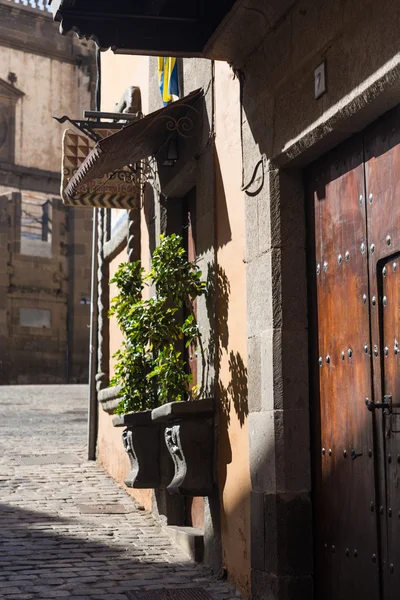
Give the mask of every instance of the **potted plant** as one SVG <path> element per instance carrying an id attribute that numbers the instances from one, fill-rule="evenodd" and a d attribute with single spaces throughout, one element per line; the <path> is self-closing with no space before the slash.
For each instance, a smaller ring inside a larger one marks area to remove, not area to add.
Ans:
<path id="1" fill-rule="evenodd" d="M 161 487 L 163 483 L 163 467 L 166 463 L 165 454 L 165 445 L 160 438 L 164 431 L 165 415 L 152 417 L 152 410 L 168 403 L 176 404 L 186 400 L 197 398 L 200 390 L 194 383 L 184 355 L 184 348 L 199 342 L 200 335 L 192 307 L 194 299 L 206 293 L 206 284 L 201 279 L 201 273 L 197 264 L 187 260 L 181 237 L 175 234 L 168 236 L 161 236 L 159 245 L 153 253 L 151 270 L 146 274 L 139 262 L 121 264 L 110 283 L 117 283 L 118 295 L 112 300 L 110 314 L 115 316 L 124 336 L 123 347 L 114 355 L 117 360 L 111 386 L 118 386 L 119 403 L 115 411 L 117 415 L 113 421 L 114 426 L 124 426 L 123 441 L 131 463 L 131 470 L 125 483 L 131 487 Z"/>

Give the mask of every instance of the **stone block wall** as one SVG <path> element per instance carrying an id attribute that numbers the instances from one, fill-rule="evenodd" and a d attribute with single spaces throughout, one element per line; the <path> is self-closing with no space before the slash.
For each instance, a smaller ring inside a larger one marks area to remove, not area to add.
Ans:
<path id="1" fill-rule="evenodd" d="M 68 223 L 68 213 L 58 198 L 52 199 L 52 252 L 48 257 L 27 255 L 19 253 L 21 200 L 21 193 L 12 193 L 1 197 L 1 224 L 0 241 L 2 253 L 1 270 L 1 302 L 0 316 L 2 323 L 2 342 L 0 346 L 0 359 L 2 366 L 0 380 L 2 384 L 63 383 L 86 383 L 88 374 L 90 287 L 91 210 L 79 216 L 79 224 Z M 70 237 L 73 241 L 70 248 L 68 242 Z M 81 303 L 82 298 L 88 303 Z"/>
<path id="2" fill-rule="evenodd" d="M 7 303 L 8 281 L 8 255 L 9 251 L 8 240 L 9 218 L 9 197 L 1 194 L 0 199 L 0 347 L 2 350 L 0 358 L 0 381 L 4 381 L 5 375 L 9 369 L 7 351 L 8 325 L 7 318 Z"/>
<path id="3" fill-rule="evenodd" d="M 312 599 L 312 527 L 309 423 L 307 297 L 304 210 L 301 181 L 287 173 L 265 166 L 265 178 L 263 191 L 255 197 L 248 196 L 246 201 L 248 320 L 249 437 L 252 490 L 251 495 L 251 553 L 253 598 L 258 599 Z M 262 217 L 268 211 L 269 219 Z"/>
<path id="4" fill-rule="evenodd" d="M 353 134 L 398 102 L 399 60 L 395 23 L 400 19 L 400 6 L 393 2 L 301 2 L 265 3 L 255 0 L 245 5 L 239 1 L 228 29 L 254 32 L 242 46 L 238 37 L 218 32 L 230 45 L 230 52 L 242 84 L 242 125 L 243 183 L 245 188 L 248 351 L 249 430 L 251 481 L 252 597 L 256 600 L 307 600 L 313 597 L 311 442 L 309 428 L 308 346 L 309 342 L 306 211 L 302 168 L 332 147 Z M 314 99 L 314 69 L 326 60 L 327 92 L 320 98 Z M 243 28 L 243 16 L 249 28 Z"/>
<path id="5" fill-rule="evenodd" d="M 51 178 L 50 172 L 59 174 L 62 132 L 68 125 L 58 123 L 52 116 L 61 117 L 65 114 L 72 118 L 81 118 L 84 110 L 92 108 L 92 100 L 94 96 L 95 78 L 94 42 L 80 42 L 75 34 L 64 36 L 59 35 L 57 24 L 53 22 L 51 14 L 8 0 L 0 0 L 0 78 L 6 82 L 13 81 L 13 86 L 23 94 L 16 104 L 15 151 L 14 164 L 7 164 L 7 171 L 10 178 L 18 172 L 17 165 L 30 169 L 47 172 L 47 178 Z"/>
<path id="6" fill-rule="evenodd" d="M 0 158 L 0 193 L 7 195 L 2 204 L 7 207 L 8 221 L 1 238 L 8 252 L 1 254 L 6 277 L 1 280 L 4 310 L 2 314 L 7 324 L 4 330 L 5 344 L 0 346 L 0 360 L 7 361 L 7 368 L 3 368 L 1 383 L 85 383 L 88 378 L 90 294 L 90 268 L 92 237 L 92 210 L 65 209 L 59 198 L 62 132 L 65 127 L 52 118 L 67 115 L 72 118 L 80 118 L 84 109 L 93 108 L 95 80 L 95 64 L 94 43 L 80 42 L 75 35 L 60 36 L 50 14 L 46 11 L 26 4 L 0 0 L 0 85 L 12 100 L 13 118 L 7 124 L 13 130 L 9 141 L 13 146 L 12 151 Z M 40 219 L 43 202 L 50 202 L 50 241 L 43 246 L 40 239 Z M 25 231 L 21 242 L 21 224 L 30 220 L 34 223 L 32 231 Z"/>
<path id="7" fill-rule="evenodd" d="M 91 273 L 90 261 L 92 246 L 93 210 L 84 208 L 67 208 L 68 236 L 67 248 L 68 264 L 68 330 L 69 340 L 68 344 L 69 362 L 68 380 L 72 383 L 86 383 L 88 379 L 90 315 Z"/>

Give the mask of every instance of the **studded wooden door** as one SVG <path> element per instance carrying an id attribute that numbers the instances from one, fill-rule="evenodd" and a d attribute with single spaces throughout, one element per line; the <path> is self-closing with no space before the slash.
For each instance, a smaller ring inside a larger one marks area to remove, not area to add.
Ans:
<path id="1" fill-rule="evenodd" d="M 400 592 L 400 281 L 400 116 L 396 110 L 361 135 L 332 152 L 310 168 L 307 178 L 310 204 L 313 208 L 312 220 L 314 263 L 316 286 L 312 306 L 315 336 L 314 371 L 314 400 L 312 404 L 316 599 L 321 600 L 352 600 L 360 596 L 365 600 L 397 600 Z"/>
<path id="2" fill-rule="evenodd" d="M 377 496 L 378 504 L 376 513 L 379 523 L 381 550 L 383 600 L 397 600 L 400 595 L 400 349 L 400 129 L 400 111 L 396 109 L 387 115 L 366 133 L 365 140 L 365 166 L 367 226 L 369 254 L 370 299 L 373 390 L 370 419 L 375 424 L 377 445 L 376 461 L 379 478 L 377 482 Z"/>

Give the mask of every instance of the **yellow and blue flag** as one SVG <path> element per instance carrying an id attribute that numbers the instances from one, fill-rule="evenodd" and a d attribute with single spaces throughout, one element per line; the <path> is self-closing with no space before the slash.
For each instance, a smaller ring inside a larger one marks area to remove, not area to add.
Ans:
<path id="1" fill-rule="evenodd" d="M 178 70 L 177 59 L 174 57 L 158 57 L 158 74 L 160 90 L 164 106 L 173 101 L 173 96 L 179 96 Z"/>

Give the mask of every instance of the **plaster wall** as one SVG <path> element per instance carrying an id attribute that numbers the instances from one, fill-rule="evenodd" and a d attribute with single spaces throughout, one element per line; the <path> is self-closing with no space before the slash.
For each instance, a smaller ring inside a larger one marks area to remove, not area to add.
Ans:
<path id="1" fill-rule="evenodd" d="M 120 484 L 124 485 L 124 480 L 130 468 L 128 456 L 124 450 L 121 436 L 122 432 L 121 428 L 116 428 L 112 426 L 112 418 L 99 407 L 98 432 L 97 459 L 106 471 L 116 481 Z M 126 492 L 130 494 L 135 500 L 144 506 L 146 510 L 151 511 L 152 507 L 152 493 L 148 490 L 130 489 L 123 486 Z"/>
<path id="2" fill-rule="evenodd" d="M 116 351 L 121 348 L 123 340 L 123 335 L 117 323 L 115 315 L 109 317 L 108 324 L 110 341 L 109 344 L 110 351 L 109 364 L 110 379 L 114 376 L 114 368 L 116 360 L 113 357 Z M 109 279 L 111 280 L 114 276 L 120 264 L 128 261 L 127 249 L 125 247 L 114 259 L 109 262 Z M 110 306 L 112 299 L 118 294 L 118 289 L 115 283 L 109 285 L 109 298 Z"/>
<path id="3" fill-rule="evenodd" d="M 9 72 L 15 73 L 17 79 L 15 85 L 24 94 L 16 103 L 15 151 L 15 163 L 22 166 L 56 172 L 60 172 L 60 148 L 63 130 L 69 125 L 61 125 L 51 117 L 67 115 L 73 118 L 82 118 L 83 110 L 91 108 L 91 93 L 89 73 L 74 64 L 0 45 L 0 78 L 7 81 Z"/>
<path id="4" fill-rule="evenodd" d="M 110 51 L 101 53 L 101 110 L 105 112 L 113 112 L 127 88 L 131 86 L 140 86 L 142 103 L 142 110 L 145 114 L 148 109 L 148 89 L 149 59 L 145 57 L 115 55 Z M 99 403 L 97 451 L 97 459 L 104 467 L 107 472 L 120 484 L 124 484 L 124 479 L 129 470 L 129 460 L 123 446 L 121 437 L 122 429 L 112 427 L 112 416 L 103 411 Z M 103 335 L 108 336 L 109 354 L 107 358 L 109 365 L 109 377 L 113 377 L 115 361 L 113 355 L 121 346 L 123 337 L 115 318 L 111 317 L 105 321 Z M 127 245 L 123 244 L 118 253 L 109 260 L 105 258 L 107 265 L 104 270 L 109 280 L 113 277 L 120 263 L 128 261 L 128 252 Z M 148 510 L 152 510 L 152 490 L 134 490 L 126 488 L 126 491 Z M 110 303 L 117 292 L 116 284 L 112 284 L 107 291 Z M 119 213 L 114 215 L 116 221 L 120 218 L 123 211 L 115 209 Z M 136 217 L 143 220 L 143 210 Z M 119 236 L 118 231 L 113 231 L 111 235 Z M 108 288 L 108 280 L 103 283 Z M 146 235 L 144 227 L 142 237 Z M 143 266 L 147 268 L 144 260 Z M 137 256 L 134 260 L 141 258 Z"/>
<path id="5" fill-rule="evenodd" d="M 219 427 L 219 452 L 218 469 L 221 494 L 221 522 L 222 558 L 230 579 L 245 596 L 250 596 L 250 490 L 247 389 L 246 273 L 244 260 L 245 242 L 244 216 L 245 212 L 244 196 L 241 190 L 242 164 L 240 134 L 240 86 L 230 67 L 225 63 L 215 63 L 215 137 L 216 207 L 216 256 L 218 284 L 216 297 L 219 365 L 218 373 Z"/>
<path id="6" fill-rule="evenodd" d="M 149 112 L 148 105 L 148 86 L 149 64 L 149 58 L 144 56 L 122 55 L 116 55 L 110 50 L 101 53 L 102 86 L 101 89 L 101 103 L 103 111 L 115 111 L 115 106 L 123 95 L 126 89 L 130 86 L 139 86 L 142 93 L 142 111 L 145 115 Z"/>
<path id="7" fill-rule="evenodd" d="M 124 486 L 124 480 L 129 470 L 129 459 L 124 449 L 121 436 L 122 432 L 120 428 L 113 427 L 112 422 L 113 417 L 102 410 L 101 405 L 99 405 L 98 431 L 97 446 L 97 459 L 103 466 L 108 473 L 120 484 Z M 110 379 L 114 374 L 115 359 L 112 357 L 121 346 L 123 341 L 123 336 L 114 316 L 107 320 L 105 335 L 109 335 L 109 369 Z M 126 489 L 126 491 L 149 511 L 152 509 L 152 490 Z M 111 260 L 108 265 L 109 273 L 109 279 L 112 279 L 116 271 L 121 263 L 128 261 L 127 247 L 125 246 L 118 255 Z M 115 284 L 111 284 L 109 288 L 109 298 L 110 302 L 117 292 L 117 288 Z"/>
<path id="8" fill-rule="evenodd" d="M 69 370 L 69 381 L 73 383 L 87 382 L 88 376 L 89 350 L 90 314 L 91 272 L 90 260 L 92 249 L 93 212 L 90 208 L 65 208 L 67 215 L 68 245 L 68 295 L 69 299 L 68 316 L 69 346 L 70 359 Z"/>
<path id="9" fill-rule="evenodd" d="M 129 459 L 123 447 L 121 435 L 123 429 L 113 427 L 112 422 L 113 417 L 102 410 L 101 405 L 99 405 L 97 451 L 97 460 L 101 463 L 104 468 L 119 484 L 124 485 L 124 480 L 129 470 Z M 109 335 L 109 369 L 110 379 L 114 373 L 115 360 L 113 357 L 114 353 L 120 348 L 123 340 L 122 334 L 114 316 L 107 320 L 105 335 Z M 152 510 L 152 494 L 150 490 L 133 490 L 125 487 L 127 492 L 148 510 Z M 108 264 L 109 279 L 112 279 L 120 264 L 128 260 L 126 245 Z M 117 292 L 117 288 L 115 284 L 109 285 L 109 296 L 110 302 Z"/>

